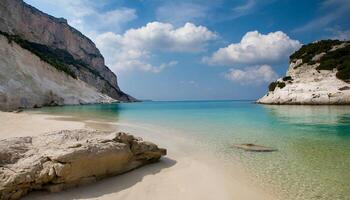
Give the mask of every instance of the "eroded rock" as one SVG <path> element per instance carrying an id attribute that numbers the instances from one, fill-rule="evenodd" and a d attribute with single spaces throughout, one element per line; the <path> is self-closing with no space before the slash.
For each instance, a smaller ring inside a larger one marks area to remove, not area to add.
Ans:
<path id="1" fill-rule="evenodd" d="M 146 164 L 157 161 L 164 155 L 166 155 L 166 150 L 160 148 L 156 145 L 149 142 L 145 142 L 141 139 L 125 133 L 105 132 L 90 130 L 66 130 L 33 137 L 25 137 L 5 139 L 0 141 L 0 199 L 4 200 L 11 199 L 18 199 L 30 191 L 35 190 L 47 190 L 53 192 L 57 192 L 63 189 L 79 185 L 93 182 L 104 177 L 116 175 L 126 172 Z"/>

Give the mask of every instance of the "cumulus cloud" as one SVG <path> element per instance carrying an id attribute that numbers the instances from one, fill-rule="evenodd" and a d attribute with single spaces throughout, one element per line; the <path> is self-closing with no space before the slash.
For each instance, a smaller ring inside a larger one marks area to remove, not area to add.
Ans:
<path id="1" fill-rule="evenodd" d="M 101 32 L 110 31 L 120 31 L 124 25 L 133 20 L 137 18 L 136 10 L 131 8 L 123 7 L 118 7 L 118 8 L 106 11 L 102 9 L 108 1 L 75 0 L 60 0 L 60 3 L 55 2 L 50 0 L 24 0 L 28 3 L 55 16 L 67 18 L 69 24 L 91 37 L 93 37 Z"/>
<path id="2" fill-rule="evenodd" d="M 125 8 L 119 8 L 117 9 L 102 13 L 100 13 L 95 10 L 91 10 L 90 12 L 82 13 L 76 15 L 72 17 L 69 21 L 70 25 L 78 29 L 91 37 L 93 37 L 100 32 L 111 31 L 120 31 L 124 25 L 133 20 L 137 19 L 136 11 L 135 9 Z"/>
<path id="3" fill-rule="evenodd" d="M 289 36 L 284 33 L 280 31 L 274 32 L 269 33 L 265 35 L 260 33 L 257 31 L 251 31 L 253 32 L 248 32 L 244 35 L 239 43 L 234 43 L 227 46 L 228 47 L 221 48 L 217 51 L 210 57 L 205 57 L 203 61 L 211 65 L 230 65 L 228 66 L 239 64 L 250 64 L 275 63 L 287 58 L 291 53 L 300 48 L 301 44 L 298 40 L 292 40 Z"/>
<path id="4" fill-rule="evenodd" d="M 240 69 L 230 69 L 225 75 L 226 78 L 231 81 L 236 82 L 242 85 L 256 84 L 257 85 L 264 83 L 271 82 L 277 79 L 278 75 L 277 74 L 272 68 L 271 66 L 267 65 L 259 65 L 261 66 L 246 67 L 248 68 Z"/>
<path id="5" fill-rule="evenodd" d="M 207 44 L 207 42 L 216 38 L 216 34 L 210 31 L 204 26 L 197 26 L 191 23 L 186 23 L 183 27 L 175 28 L 172 24 L 166 23 L 156 22 L 152 22 L 147 24 L 147 25 L 137 29 L 131 29 L 127 31 L 122 35 L 117 36 L 119 41 L 121 45 L 128 46 L 132 48 L 137 48 L 160 49 L 169 51 L 180 52 L 199 52 L 204 50 Z"/>
<path id="6" fill-rule="evenodd" d="M 162 63 L 157 66 L 148 63 L 154 56 L 154 51 L 167 52 L 183 52 L 196 53 L 205 50 L 208 42 L 217 38 L 217 35 L 206 28 L 202 26 L 197 26 L 191 23 L 186 23 L 184 26 L 176 28 L 172 25 L 167 23 L 153 22 L 146 24 L 148 25 L 135 29 L 130 29 L 123 34 L 116 34 L 112 32 L 103 33 L 96 37 L 96 43 L 100 50 L 105 55 L 107 64 L 115 71 L 130 70 L 139 70 L 153 72 L 158 72 L 167 67 L 177 64 L 177 61 L 170 61 L 166 63 Z"/>
<path id="7" fill-rule="evenodd" d="M 124 7 L 119 7 L 109 10 L 105 10 L 110 1 L 104 0 L 99 1 L 85 0 L 61 0 L 59 4 L 49 0 L 24 0 L 28 3 L 55 16 L 62 16 L 67 18 L 69 24 L 76 28 L 89 37 L 94 41 L 104 57 L 107 65 L 115 72 L 130 70 L 138 70 L 157 73 L 166 68 L 176 65 L 177 61 L 173 59 L 163 62 L 161 57 L 157 57 L 158 53 L 169 52 L 177 52 L 198 53 L 205 50 L 209 41 L 217 38 L 216 33 L 212 32 L 203 26 L 197 26 L 191 23 L 187 23 L 179 27 L 169 23 L 153 22 L 142 27 L 128 30 L 121 34 L 122 31 L 128 23 L 138 17 L 135 9 Z M 191 16 L 203 15 L 202 5 L 183 2 L 182 7 L 176 7 L 176 11 L 185 9 L 187 5 L 192 5 L 186 9 Z M 159 14 L 165 15 L 169 10 L 173 10 L 173 6 L 169 6 L 159 10 Z"/>

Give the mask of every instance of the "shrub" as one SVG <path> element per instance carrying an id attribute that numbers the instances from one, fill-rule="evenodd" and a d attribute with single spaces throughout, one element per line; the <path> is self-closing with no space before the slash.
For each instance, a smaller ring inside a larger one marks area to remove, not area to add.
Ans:
<path id="1" fill-rule="evenodd" d="M 341 69 L 337 72 L 336 77 L 340 79 L 345 81 L 346 82 L 350 82 L 350 58 L 348 61 L 344 63 Z"/>
<path id="2" fill-rule="evenodd" d="M 326 52 L 325 56 L 322 56 L 319 62 L 321 64 L 315 69 L 320 70 L 332 70 L 336 67 L 338 71 L 336 75 L 337 78 L 342 80 L 348 82 L 350 81 L 350 42 L 346 47 L 338 49 L 334 51 L 330 51 L 334 45 L 338 45 L 344 43 L 344 41 L 334 40 L 325 40 L 310 44 L 306 45 L 303 45 L 301 49 L 300 49 L 290 56 L 291 61 L 297 59 L 302 59 L 304 63 L 308 63 L 306 64 L 311 65 L 317 63 L 311 59 L 319 53 Z M 286 80 L 284 77 L 283 79 L 285 82 Z M 294 67 L 297 68 L 298 66 Z"/>
<path id="3" fill-rule="evenodd" d="M 285 76 L 284 78 L 283 76 L 283 81 L 289 81 L 290 79 L 290 81 L 294 80 L 290 77 L 292 76 Z"/>
<path id="4" fill-rule="evenodd" d="M 276 87 L 282 88 L 281 89 L 285 87 L 287 85 L 283 82 L 276 81 L 271 83 L 270 83 L 269 87 L 269 91 L 274 91 Z"/>
<path id="5" fill-rule="evenodd" d="M 283 88 L 287 85 L 283 82 L 279 82 L 278 81 L 277 86 L 282 89 Z"/>
<path id="6" fill-rule="evenodd" d="M 276 80 L 275 82 L 270 83 L 268 89 L 269 87 L 269 91 L 274 91 L 277 85 L 277 84 Z"/>
<path id="7" fill-rule="evenodd" d="M 303 61 L 303 63 L 307 63 L 311 65 L 316 63 L 312 61 L 312 59 L 313 57 L 318 54 L 329 51 L 334 45 L 338 45 L 342 43 L 341 41 L 337 40 L 323 40 L 317 42 L 305 45 L 304 45 L 297 51 L 290 56 L 290 60 L 302 59 Z"/>
<path id="8" fill-rule="evenodd" d="M 332 70 L 336 67 L 338 71 L 336 75 L 337 78 L 347 82 L 350 81 L 350 45 L 349 43 L 346 47 L 330 52 L 329 52 L 321 58 L 320 63 L 320 64 L 317 68 L 317 70 Z"/>

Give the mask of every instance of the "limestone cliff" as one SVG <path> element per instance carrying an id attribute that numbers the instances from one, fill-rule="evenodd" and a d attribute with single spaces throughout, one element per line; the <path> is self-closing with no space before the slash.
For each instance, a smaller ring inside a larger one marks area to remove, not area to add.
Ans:
<path id="1" fill-rule="evenodd" d="M 67 74 L 56 69 L 29 51 L 24 49 L 15 42 L 11 42 L 4 36 L 0 34 L 0 106 L 0 110 L 9 111 L 21 108 L 27 108 L 44 106 L 49 105 L 79 104 L 94 103 L 108 103 L 114 101 L 113 99 L 106 95 L 98 92 L 95 88 L 80 80 L 75 79 Z"/>
<path id="2" fill-rule="evenodd" d="M 325 104 L 350 104 L 350 42 L 334 40 L 325 40 L 309 44 L 304 46 L 290 57 L 290 65 L 285 77 L 281 78 L 270 84 L 268 93 L 263 97 L 257 101 L 258 103 L 269 104 L 310 104 L 314 105 Z"/>
<path id="3" fill-rule="evenodd" d="M 74 75 L 78 79 L 97 89 L 97 91 L 105 94 L 117 100 L 124 101 L 133 101 L 134 99 L 123 92 L 119 89 L 116 76 L 109 68 L 105 66 L 103 57 L 92 41 L 75 29 L 68 25 L 66 20 L 61 18 L 56 18 L 42 12 L 20 0 L 0 0 L 0 31 L 9 35 L 18 37 L 34 44 L 45 46 L 49 49 L 58 50 L 62 53 L 58 56 L 66 55 L 79 62 L 70 62 L 64 63 Z"/>

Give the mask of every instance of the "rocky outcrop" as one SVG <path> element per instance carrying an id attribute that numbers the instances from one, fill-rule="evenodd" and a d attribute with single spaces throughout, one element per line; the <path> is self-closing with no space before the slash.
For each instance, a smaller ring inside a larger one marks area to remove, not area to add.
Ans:
<path id="1" fill-rule="evenodd" d="M 292 55 L 289 68 L 285 77 L 281 78 L 270 84 L 268 93 L 263 97 L 257 101 L 257 103 L 268 104 L 308 104 L 312 105 L 329 104 L 350 104 L 350 43 L 347 42 L 327 40 L 305 45 Z"/>
<path id="2" fill-rule="evenodd" d="M 26 108 L 56 105 L 78 104 L 99 103 L 110 103 L 115 101 L 115 100 L 106 95 L 99 92 L 95 88 L 80 80 L 75 79 L 63 72 L 59 71 L 30 52 L 22 48 L 14 42 L 10 43 L 6 37 L 0 35 L 0 110 L 7 111 L 15 110 L 19 108 Z"/>
<path id="3" fill-rule="evenodd" d="M 47 190 L 53 192 L 57 192 L 63 189 L 87 183 L 93 182 L 104 177 L 117 175 L 131 170 L 146 164 L 154 162 L 160 159 L 160 157 L 166 154 L 166 150 L 158 148 L 155 144 L 149 142 L 145 142 L 140 139 L 126 133 L 104 132 L 89 130 L 75 130 L 71 131 L 61 131 L 34 137 L 23 137 L 0 140 L 0 199 L 4 200 L 11 199 L 17 199 L 32 190 Z"/>
<path id="4" fill-rule="evenodd" d="M 29 5 L 28 5 L 21 0 L 0 0 L 0 31 L 4 32 L 11 35 L 15 35 L 31 42 L 47 46 L 54 49 L 59 49 L 66 52 L 71 55 L 74 59 L 79 61 L 79 64 L 74 64 L 70 63 L 69 67 L 79 79 L 96 88 L 99 92 L 104 93 L 117 100 L 124 101 L 134 101 L 135 99 L 122 92 L 119 88 L 117 82 L 117 77 L 109 68 L 105 66 L 103 57 L 92 41 L 75 29 L 68 25 L 66 20 L 61 18 L 56 18 L 46 14 Z"/>

